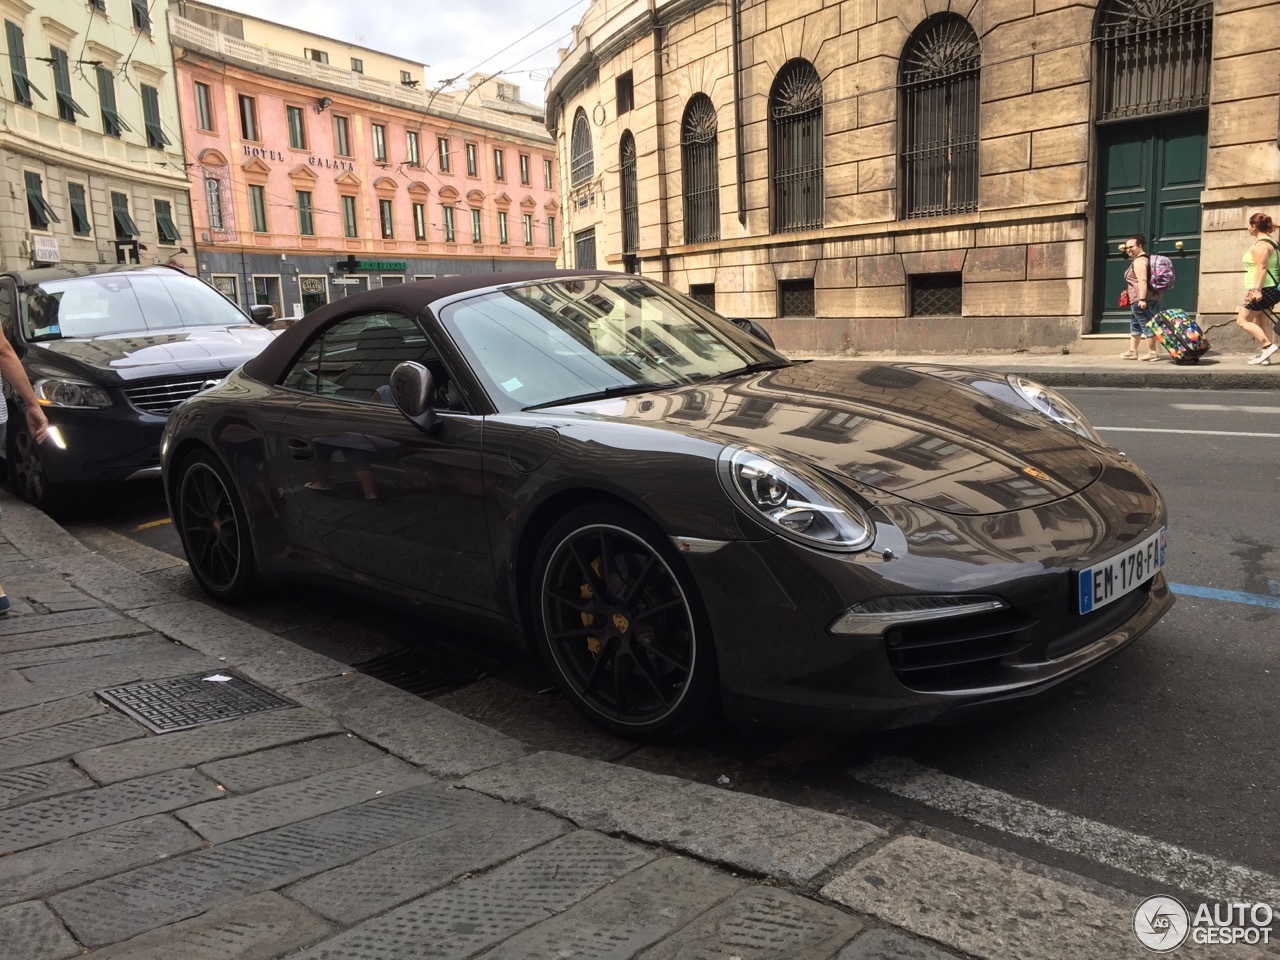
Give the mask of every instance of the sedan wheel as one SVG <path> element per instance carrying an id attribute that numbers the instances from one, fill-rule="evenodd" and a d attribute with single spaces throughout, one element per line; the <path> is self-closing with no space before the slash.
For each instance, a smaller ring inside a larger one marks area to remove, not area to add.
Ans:
<path id="1" fill-rule="evenodd" d="M 192 573 L 205 591 L 219 601 L 234 602 L 248 598 L 256 588 L 256 573 L 246 515 L 242 506 L 220 466 L 207 453 L 197 453 L 185 460 L 178 475 L 174 518 Z"/>
<path id="2" fill-rule="evenodd" d="M 51 515 L 57 515 L 64 504 L 61 490 L 48 480 L 39 451 L 39 446 L 25 426 L 25 418 L 20 415 L 14 417 L 11 411 L 10 424 L 11 429 L 8 454 L 12 490 L 21 498 Z"/>
<path id="3" fill-rule="evenodd" d="M 638 514 L 614 509 L 584 508 L 568 514 L 547 536 L 536 567 L 537 624 L 542 651 L 562 692 L 583 712 L 618 734 L 641 739 L 665 739 L 685 731 L 706 714 L 713 700 L 716 671 L 709 635 L 697 599 L 660 531 Z"/>

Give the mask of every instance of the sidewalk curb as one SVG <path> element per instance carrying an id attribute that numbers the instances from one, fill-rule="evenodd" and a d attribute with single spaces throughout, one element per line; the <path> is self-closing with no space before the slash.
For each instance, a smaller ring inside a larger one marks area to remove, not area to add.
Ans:
<path id="1" fill-rule="evenodd" d="M 879 938 L 887 924 L 967 955 L 992 959 L 1014 956 L 1087 960 L 1135 955 L 1131 919 L 1138 897 L 1124 890 L 1101 896 L 1101 885 L 1005 851 L 998 861 L 897 828 L 888 832 L 863 821 L 633 768 L 533 748 L 480 724 L 245 623 L 208 604 L 185 599 L 84 546 L 44 514 L 22 502 L 5 497 L 3 535 L 17 551 L 122 614 L 293 699 L 324 717 L 453 787 L 553 814 L 582 828 L 677 852 L 796 892 L 820 904 L 852 911 Z M 145 770 L 145 753 L 159 738 L 147 735 L 103 750 L 136 756 Z M 1188 955 L 1243 960 L 1264 954 L 1238 949 L 1226 952 L 1191 950 Z M 866 956 L 856 939 L 839 956 L 850 959 Z M 899 945 L 901 956 L 920 956 Z M 924 946 L 904 938 L 909 949 Z"/>

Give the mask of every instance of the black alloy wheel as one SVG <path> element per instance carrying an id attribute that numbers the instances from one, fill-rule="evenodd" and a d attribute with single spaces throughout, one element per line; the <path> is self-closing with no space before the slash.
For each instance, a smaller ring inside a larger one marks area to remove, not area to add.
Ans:
<path id="1" fill-rule="evenodd" d="M 256 591 L 257 581 L 246 514 L 223 469 L 207 452 L 196 452 L 183 461 L 177 480 L 174 518 L 192 573 L 206 593 L 220 602 L 234 603 L 248 598 Z"/>
<path id="2" fill-rule="evenodd" d="M 30 434 L 22 410 L 10 410 L 9 422 L 8 458 L 11 487 L 16 495 L 52 516 L 56 516 L 64 510 L 66 501 L 60 489 L 48 479 L 39 450 L 39 445 Z"/>
<path id="3" fill-rule="evenodd" d="M 706 715 L 713 701 L 717 674 L 710 636 L 698 600 L 666 538 L 647 519 L 623 507 L 582 507 L 566 515 L 547 535 L 535 568 L 535 617 L 541 649 L 559 688 L 582 712 L 617 734 L 641 740 L 669 739 L 686 731 Z"/>

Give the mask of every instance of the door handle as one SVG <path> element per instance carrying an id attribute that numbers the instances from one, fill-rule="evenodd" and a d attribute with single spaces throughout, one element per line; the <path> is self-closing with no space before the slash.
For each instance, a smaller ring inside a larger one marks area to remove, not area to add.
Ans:
<path id="1" fill-rule="evenodd" d="M 1181 240 L 1175 242 L 1174 246 L 1177 251 L 1182 251 L 1184 244 Z"/>
<path id="2" fill-rule="evenodd" d="M 311 461 L 314 457 L 314 450 L 311 444 L 297 438 L 288 438 L 286 441 L 286 448 L 290 457 L 296 460 L 305 461 Z"/>

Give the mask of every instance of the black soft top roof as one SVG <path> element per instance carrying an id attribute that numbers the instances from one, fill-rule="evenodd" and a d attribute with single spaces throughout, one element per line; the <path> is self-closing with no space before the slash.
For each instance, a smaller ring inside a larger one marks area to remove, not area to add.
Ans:
<path id="1" fill-rule="evenodd" d="M 244 365 L 244 373 L 263 383 L 278 383 L 305 341 L 309 340 L 315 330 L 342 316 L 361 311 L 386 309 L 415 317 L 425 307 L 437 301 L 472 291 L 485 291 L 509 285 L 586 276 L 615 276 L 610 271 L 545 269 L 536 271 L 491 272 L 444 277 L 400 284 L 362 292 L 337 300 L 315 310 L 283 332 L 257 356 Z"/>

